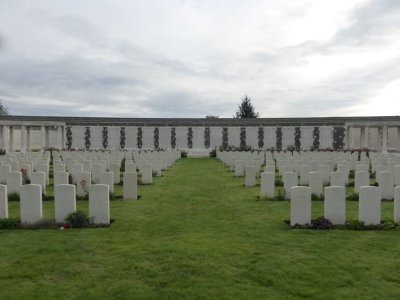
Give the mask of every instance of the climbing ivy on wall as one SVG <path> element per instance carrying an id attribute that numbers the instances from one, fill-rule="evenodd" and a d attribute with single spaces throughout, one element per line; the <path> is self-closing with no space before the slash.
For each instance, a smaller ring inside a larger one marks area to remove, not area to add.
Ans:
<path id="1" fill-rule="evenodd" d="M 296 151 L 300 151 L 301 145 L 301 128 L 299 127 L 295 127 L 294 142 L 294 146 Z"/>
<path id="2" fill-rule="evenodd" d="M 90 127 L 86 127 L 85 134 L 84 132 L 85 146 L 86 150 L 89 150 L 90 148 L 91 142 L 90 140 L 91 136 L 90 131 Z"/>
<path id="3" fill-rule="evenodd" d="M 205 148 L 209 148 L 210 146 L 210 128 L 208 127 L 206 127 L 204 133 L 204 142 Z"/>
<path id="4" fill-rule="evenodd" d="M 278 151 L 281 151 L 282 149 L 282 129 L 281 127 L 277 127 L 276 132 L 276 147 Z"/>
<path id="5" fill-rule="evenodd" d="M 345 127 L 334 127 L 333 130 L 333 149 L 338 151 L 344 149 Z"/>
<path id="6" fill-rule="evenodd" d="M 120 148 L 123 149 L 125 148 L 126 142 L 126 136 L 125 127 L 121 127 L 120 132 Z"/>
<path id="7" fill-rule="evenodd" d="M 189 148 L 191 149 L 193 146 L 193 130 L 190 126 L 188 129 L 187 138 L 188 149 Z"/>
<path id="8" fill-rule="evenodd" d="M 314 127 L 313 132 L 313 142 L 312 149 L 315 150 L 319 149 L 320 145 L 320 131 L 319 127 Z"/>
<path id="9" fill-rule="evenodd" d="M 138 127 L 137 136 L 137 146 L 140 150 L 142 148 L 142 144 L 143 134 L 142 127 Z"/>
<path id="10" fill-rule="evenodd" d="M 176 146 L 176 130 L 175 128 L 171 128 L 171 146 L 174 150 Z"/>
<path id="11" fill-rule="evenodd" d="M 228 127 L 227 129 L 226 127 L 222 129 L 222 147 L 225 151 L 228 147 Z"/>
<path id="12" fill-rule="evenodd" d="M 259 127 L 258 130 L 258 145 L 259 149 L 262 149 L 264 146 L 264 129 L 263 127 Z"/>
<path id="13" fill-rule="evenodd" d="M 246 147 L 246 128 L 242 127 L 240 129 L 240 147 L 241 149 L 245 149 Z"/>
<path id="14" fill-rule="evenodd" d="M 68 150 L 70 150 L 72 146 L 72 132 L 71 127 L 66 127 L 66 145 Z"/>
<path id="15" fill-rule="evenodd" d="M 156 127 L 154 129 L 154 147 L 155 149 L 159 149 L 159 129 L 160 128 Z"/>
<path id="16" fill-rule="evenodd" d="M 107 149 L 108 145 L 108 129 L 107 127 L 103 127 L 102 136 L 102 141 L 103 149 Z"/>

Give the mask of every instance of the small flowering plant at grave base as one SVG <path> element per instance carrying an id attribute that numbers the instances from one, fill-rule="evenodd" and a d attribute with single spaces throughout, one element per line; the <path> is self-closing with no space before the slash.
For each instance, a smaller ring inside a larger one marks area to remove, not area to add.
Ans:
<path id="1" fill-rule="evenodd" d="M 22 183 L 23 185 L 30 184 L 30 182 L 31 182 L 29 177 L 28 175 L 28 171 L 25 169 L 21 169 L 22 177 Z"/>

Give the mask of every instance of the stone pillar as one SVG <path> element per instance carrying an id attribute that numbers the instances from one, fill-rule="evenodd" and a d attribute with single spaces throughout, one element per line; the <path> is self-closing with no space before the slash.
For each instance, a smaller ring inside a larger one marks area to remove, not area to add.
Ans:
<path id="1" fill-rule="evenodd" d="M 20 128 L 21 132 L 21 149 L 20 147 L 21 152 L 26 152 L 27 146 L 26 139 L 27 141 L 27 129 L 25 125 L 21 125 L 21 130 Z"/>
<path id="2" fill-rule="evenodd" d="M 346 143 L 345 148 L 349 148 L 348 149 L 352 148 L 350 134 L 350 126 L 346 126 L 346 134 L 345 132 Z"/>
<path id="3" fill-rule="evenodd" d="M 383 126 L 382 129 L 382 151 L 383 153 L 387 153 L 387 144 L 388 140 L 387 142 L 388 136 L 388 130 L 387 126 Z"/>
<path id="4" fill-rule="evenodd" d="M 366 128 L 363 126 L 361 126 L 360 129 L 360 148 L 364 148 L 365 147 L 366 139 Z"/>
<path id="5" fill-rule="evenodd" d="M 49 133 L 50 129 L 51 128 L 47 127 L 45 129 L 45 138 L 46 148 L 49 147 L 50 147 L 50 142 Z"/>
<path id="6" fill-rule="evenodd" d="M 29 126 L 27 126 L 27 129 L 26 134 L 27 132 L 26 141 L 26 150 L 29 151 L 31 150 L 31 127 Z"/>
<path id="7" fill-rule="evenodd" d="M 365 148 L 369 148 L 370 146 L 370 131 L 368 126 L 366 127 L 365 128 L 365 137 L 364 146 Z"/>
<path id="8" fill-rule="evenodd" d="M 64 146 L 64 138 L 63 133 L 64 135 L 63 128 L 62 126 L 58 126 L 57 129 L 57 143 L 56 147 L 59 149 L 62 149 Z"/>
<path id="9" fill-rule="evenodd" d="M 400 127 L 397 127 L 397 136 L 396 151 L 399 152 L 400 152 Z"/>
<path id="10" fill-rule="evenodd" d="M 47 147 L 46 140 L 46 130 L 45 126 L 41 126 L 41 147 L 42 149 Z"/>
<path id="11" fill-rule="evenodd" d="M 380 152 L 382 151 L 382 127 L 377 127 L 378 131 L 377 145 L 376 148 L 377 151 Z"/>
<path id="12" fill-rule="evenodd" d="M 6 130 L 6 126 L 2 125 L 0 125 L 0 149 L 2 149 L 6 150 L 6 135 L 5 137 Z"/>
<path id="13" fill-rule="evenodd" d="M 13 126 L 9 126 L 9 145 L 8 149 L 10 152 L 14 151 L 14 132 L 13 132 L 14 130 Z"/>

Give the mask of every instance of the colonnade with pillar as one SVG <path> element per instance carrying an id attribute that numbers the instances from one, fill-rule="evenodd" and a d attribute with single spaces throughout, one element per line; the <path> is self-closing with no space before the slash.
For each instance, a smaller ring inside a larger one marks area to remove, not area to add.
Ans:
<path id="1" fill-rule="evenodd" d="M 400 152 L 400 124 L 367 124 L 351 123 L 346 125 L 346 148 L 352 149 L 357 148 L 366 148 L 374 150 L 378 152 L 386 152 L 391 151 Z M 373 142 L 371 138 L 371 133 L 375 131 L 376 136 Z M 389 129 L 391 132 L 391 138 L 389 139 Z M 389 141 L 390 139 L 391 147 L 389 147 Z M 357 139 L 358 143 L 354 143 Z M 359 137 L 354 135 L 359 134 Z"/>
<path id="2" fill-rule="evenodd" d="M 43 149 L 53 147 L 61 149 L 61 148 L 65 147 L 65 130 L 64 132 L 65 124 L 63 123 L 55 123 L 51 124 L 47 123 L 25 122 L 27 123 L 9 122 L 0 124 L 0 148 L 10 152 L 17 150 L 24 151 L 28 151 L 34 149 Z M 50 141 L 50 133 L 56 136 L 55 140 L 51 145 Z M 33 135 L 35 136 L 35 140 L 32 139 Z M 38 135 L 40 137 L 38 142 L 37 139 Z"/>

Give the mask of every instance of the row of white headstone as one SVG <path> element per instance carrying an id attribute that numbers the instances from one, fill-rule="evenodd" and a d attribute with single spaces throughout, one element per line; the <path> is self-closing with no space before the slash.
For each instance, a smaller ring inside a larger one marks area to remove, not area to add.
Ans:
<path id="1" fill-rule="evenodd" d="M 21 186 L 20 201 L 20 219 L 22 224 L 33 224 L 43 219 L 42 193 L 42 186 L 37 184 L 29 184 Z M 94 184 L 89 187 L 89 217 L 93 219 L 93 224 L 110 224 L 109 194 L 109 189 L 108 185 L 100 184 Z M 63 223 L 68 215 L 76 211 L 76 190 L 75 185 L 67 184 L 55 185 L 54 191 L 55 223 Z M 0 185 L 0 219 L 4 219 L 8 218 L 8 204 L 7 185 Z"/>
<path id="2" fill-rule="evenodd" d="M 122 162 L 125 157 L 125 171 L 123 175 L 123 200 L 137 200 L 137 178 L 139 173 L 142 179 L 142 184 L 152 184 L 153 165 L 156 169 L 156 176 L 161 176 L 161 170 L 174 164 L 180 158 L 180 152 L 176 151 L 156 152 L 123 152 L 119 151 L 107 152 L 61 152 L 53 151 L 55 214 L 55 222 L 62 222 L 68 214 L 76 210 L 76 196 L 80 197 L 89 196 L 89 213 L 96 223 L 109 223 L 109 193 L 114 193 L 114 184 L 119 183 L 121 179 L 120 171 Z M 13 193 L 20 194 L 21 216 L 21 222 L 29 224 L 36 222 L 42 218 L 42 194 L 45 194 L 46 188 L 49 184 L 50 152 L 39 152 L 37 153 L 12 153 L 0 158 L 0 180 L 2 197 L 0 207 L 0 218 L 8 218 L 8 195 Z M 30 184 L 22 184 L 24 172 L 30 180 Z M 71 174 L 74 184 L 69 184 L 69 174 Z M 24 167 L 23 172 L 17 170 L 20 165 Z M 17 168 L 16 171 L 11 170 L 11 165 Z M 107 186 L 107 193 L 104 191 Z"/>
<path id="3" fill-rule="evenodd" d="M 362 186 L 359 190 L 359 208 L 358 217 L 359 221 L 363 222 L 367 225 L 378 225 L 381 221 L 381 198 L 379 188 L 371 186 Z M 311 223 L 311 188 L 303 186 L 291 187 L 290 212 L 290 222 L 291 226 L 297 225 L 305 225 Z M 324 210 L 324 217 L 330 220 L 333 225 L 341 225 L 345 224 L 346 216 L 346 192 L 344 187 L 333 186 L 329 187 L 325 187 Z M 396 222 L 400 222 L 400 187 L 396 187 L 394 190 L 394 201 L 393 220 Z"/>

